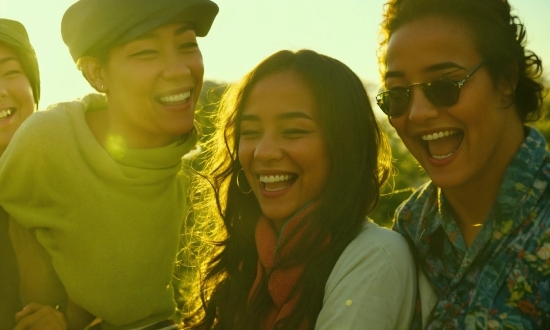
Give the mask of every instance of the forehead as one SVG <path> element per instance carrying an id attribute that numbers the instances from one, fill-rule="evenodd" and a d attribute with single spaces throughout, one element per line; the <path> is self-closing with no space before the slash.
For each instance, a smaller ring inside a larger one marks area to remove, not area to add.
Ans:
<path id="1" fill-rule="evenodd" d="M 405 24 L 396 30 L 389 39 L 386 57 L 386 61 L 387 71 L 400 71 L 404 72 L 421 70 L 436 63 L 453 62 L 461 64 L 473 62 L 482 57 L 477 50 L 473 35 L 470 29 L 466 24 L 459 21 L 439 16 L 427 16 Z"/>
<path id="2" fill-rule="evenodd" d="M 243 114 L 252 114 L 264 117 L 276 116 L 285 112 L 303 112 L 307 114 L 312 118 L 317 116 L 316 102 L 309 86 L 300 75 L 292 71 L 284 71 L 282 72 L 274 73 L 262 78 L 253 86 L 244 103 L 243 110 Z"/>
<path id="3" fill-rule="evenodd" d="M 17 55 L 13 49 L 7 45 L 1 42 L 0 43 L 0 60 L 8 58 L 14 58 L 17 60 L 18 60 L 18 56 Z"/>

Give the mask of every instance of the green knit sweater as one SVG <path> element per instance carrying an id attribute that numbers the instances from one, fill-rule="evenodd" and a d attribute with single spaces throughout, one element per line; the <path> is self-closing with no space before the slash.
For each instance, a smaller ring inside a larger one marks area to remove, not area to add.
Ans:
<path id="1" fill-rule="evenodd" d="M 0 161 L 0 205 L 6 210 L 16 227 L 30 232 L 50 257 L 55 273 L 46 276 L 57 276 L 70 298 L 92 314 L 103 319 L 102 329 L 126 329 L 152 323 L 166 318 L 174 313 L 175 307 L 171 277 L 180 239 L 179 234 L 187 207 L 186 198 L 187 178 L 181 173 L 182 157 L 196 144 L 196 135 L 162 148 L 134 150 L 116 146 L 108 152 L 100 146 L 86 123 L 85 112 L 107 107 L 104 96 L 91 94 L 78 101 L 58 104 L 45 111 L 35 113 L 20 127 Z"/>

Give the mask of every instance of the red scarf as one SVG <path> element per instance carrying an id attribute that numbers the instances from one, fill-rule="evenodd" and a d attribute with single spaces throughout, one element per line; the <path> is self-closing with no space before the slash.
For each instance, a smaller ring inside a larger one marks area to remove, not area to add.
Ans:
<path id="1" fill-rule="evenodd" d="M 299 293 L 291 294 L 304 269 L 304 265 L 300 264 L 290 267 L 272 269 L 276 261 L 292 252 L 298 243 L 303 239 L 307 225 L 302 226 L 296 233 L 295 231 L 302 221 L 316 206 L 316 204 L 311 204 L 300 211 L 286 222 L 281 231 L 280 236 L 275 232 L 271 220 L 262 215 L 257 224 L 255 232 L 255 239 L 259 258 L 257 266 L 257 275 L 249 294 L 248 300 L 251 301 L 259 286 L 263 278 L 266 274 L 270 274 L 268 285 L 268 291 L 272 299 L 273 303 L 272 307 L 266 317 L 261 323 L 261 330 L 271 330 L 276 322 L 291 314 L 299 298 Z M 281 247 L 277 245 L 284 240 L 285 244 Z M 303 324 L 301 328 L 307 328 L 307 324 Z M 294 233 L 291 237 L 287 235 Z"/>

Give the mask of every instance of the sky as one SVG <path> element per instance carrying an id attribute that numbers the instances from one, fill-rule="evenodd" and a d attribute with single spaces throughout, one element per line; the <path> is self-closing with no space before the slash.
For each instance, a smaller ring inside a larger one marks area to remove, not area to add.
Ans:
<path id="1" fill-rule="evenodd" d="M 383 5 L 387 0 L 214 0 L 221 9 L 208 36 L 199 40 L 205 64 L 205 79 L 220 82 L 232 82 L 238 80 L 264 58 L 281 49 L 295 50 L 308 48 L 338 59 L 346 64 L 363 80 L 370 86 L 369 93 L 374 94 L 380 84 L 376 54 Z M 77 69 L 61 38 L 60 24 L 63 13 L 76 0 L 0 0 L 0 17 L 18 20 L 26 26 L 38 56 L 41 72 L 42 86 L 41 109 L 53 103 L 72 100 L 93 91 Z M 550 43 L 547 36 L 550 31 L 550 0 L 509 0 L 527 28 L 528 48 L 536 52 L 543 59 L 543 64 L 550 63 Z M 549 65 L 545 76 L 550 77 Z"/>

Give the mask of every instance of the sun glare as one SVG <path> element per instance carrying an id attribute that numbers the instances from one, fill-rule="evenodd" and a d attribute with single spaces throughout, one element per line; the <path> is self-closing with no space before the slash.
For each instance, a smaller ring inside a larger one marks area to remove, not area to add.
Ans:
<path id="1" fill-rule="evenodd" d="M 265 57 L 279 50 L 309 48 L 336 58 L 347 64 L 364 80 L 375 86 L 380 85 L 376 55 L 378 32 L 384 0 L 341 0 L 337 2 L 321 0 L 214 0 L 220 7 L 220 12 L 208 36 L 199 40 L 205 63 L 205 79 L 229 82 L 238 79 Z M 0 17 L 19 20 L 26 26 L 39 58 L 42 83 L 41 109 L 53 103 L 77 98 L 93 91 L 77 69 L 61 38 L 60 24 L 63 13 L 75 0 L 0 0 Z M 510 0 L 527 27 L 530 48 L 543 59 L 550 59 L 550 45 L 544 37 L 550 26 L 546 17 L 550 11 L 550 0 Z"/>

